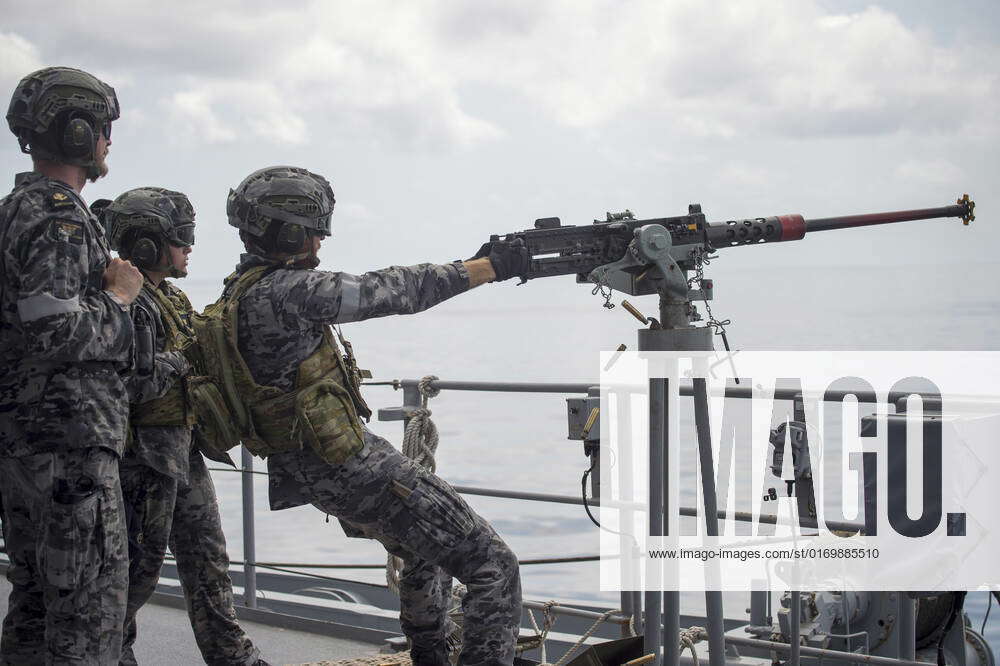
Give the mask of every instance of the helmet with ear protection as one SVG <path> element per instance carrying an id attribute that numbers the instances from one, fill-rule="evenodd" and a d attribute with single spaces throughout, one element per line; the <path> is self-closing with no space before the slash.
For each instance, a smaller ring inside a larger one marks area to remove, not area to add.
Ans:
<path id="1" fill-rule="evenodd" d="M 179 270 L 171 265 L 164 265 L 162 258 L 167 244 L 182 247 L 194 245 L 194 210 L 188 198 L 182 193 L 157 187 L 143 187 L 127 191 L 102 209 L 101 217 L 108 228 L 110 245 L 124 258 L 130 259 L 140 268 L 156 270 L 170 269 L 173 277 L 183 277 Z"/>
<path id="2" fill-rule="evenodd" d="M 97 168 L 96 145 L 101 132 L 110 139 L 110 124 L 120 116 L 119 104 L 114 89 L 87 72 L 67 67 L 49 67 L 32 73 L 22 79 L 15 88 L 6 117 L 9 127 L 18 139 L 22 151 L 40 158 L 85 167 L 89 173 Z"/>
<path id="3" fill-rule="evenodd" d="M 229 224 L 262 240 L 270 228 L 273 235 L 272 250 L 286 254 L 293 254 L 300 251 L 309 234 L 329 236 L 331 232 L 331 220 L 335 199 L 332 188 L 326 179 L 305 169 L 287 166 L 277 166 L 259 170 L 246 177 L 235 190 L 230 190 L 227 206 Z M 270 226 L 276 223 L 280 225 L 276 232 Z"/>

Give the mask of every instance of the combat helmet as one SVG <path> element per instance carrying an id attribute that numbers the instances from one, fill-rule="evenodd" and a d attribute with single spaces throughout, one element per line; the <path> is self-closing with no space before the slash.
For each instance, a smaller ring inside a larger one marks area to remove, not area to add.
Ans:
<path id="1" fill-rule="evenodd" d="M 182 193 L 158 187 L 140 187 L 126 192 L 102 208 L 101 217 L 108 230 L 111 247 L 136 264 L 139 268 L 158 269 L 165 242 L 183 248 L 194 244 L 195 212 L 188 198 Z M 182 277 L 187 274 L 171 265 L 171 276 Z"/>
<path id="2" fill-rule="evenodd" d="M 119 117 L 120 109 L 114 89 L 87 72 L 67 67 L 49 67 L 32 73 L 22 79 L 15 88 L 6 117 L 10 128 L 17 138 L 22 151 L 37 157 L 87 168 L 89 178 L 97 178 L 98 168 L 95 153 L 99 134 L 103 132 L 110 139 L 110 124 Z"/>
<path id="3" fill-rule="evenodd" d="M 301 248 L 308 232 L 325 237 L 331 235 L 331 220 L 335 199 L 331 185 L 326 179 L 305 169 L 287 166 L 275 166 L 256 171 L 245 178 L 235 190 L 230 190 L 227 202 L 228 223 L 256 239 L 263 239 L 266 235 L 272 239 L 274 250 L 286 253 L 295 253 Z M 272 222 L 279 222 L 277 230 L 272 226 Z"/>

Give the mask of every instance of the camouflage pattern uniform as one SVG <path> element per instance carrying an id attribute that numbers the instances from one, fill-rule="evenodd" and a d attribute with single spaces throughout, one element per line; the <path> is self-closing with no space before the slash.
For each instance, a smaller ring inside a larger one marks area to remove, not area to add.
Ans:
<path id="1" fill-rule="evenodd" d="M 137 633 L 136 614 L 154 592 L 168 545 L 175 558 L 196 641 L 206 663 L 221 666 L 242 666 L 260 663 L 260 654 L 237 622 L 227 552 L 213 482 L 201 453 L 192 446 L 192 432 L 190 426 L 132 425 L 130 441 L 121 465 L 121 481 L 127 509 L 130 553 L 128 604 L 120 665 L 137 664 L 132 649 Z M 168 338 L 154 291 L 167 300 L 184 321 L 193 309 L 184 292 L 164 280 L 158 288 L 147 280 L 135 304 L 152 315 L 156 361 L 155 371 L 144 376 L 135 375 L 129 382 L 130 399 L 137 405 L 160 397 L 188 372 L 189 365 L 180 352 L 165 351 Z"/>
<path id="2" fill-rule="evenodd" d="M 4 500 L 3 522 L 10 565 L 7 573 L 12 589 L 0 647 L 3 664 L 108 664 L 118 662 L 126 594 L 127 549 L 124 514 L 117 462 L 124 446 L 127 409 L 125 388 L 119 374 L 132 362 L 133 329 L 127 308 L 103 288 L 103 275 L 110 258 L 103 228 L 71 187 L 36 173 L 18 174 L 13 192 L 0 203 L 0 363 L 0 491 Z"/>
<path id="3" fill-rule="evenodd" d="M 310 503 L 340 520 L 348 536 L 376 538 L 391 552 L 407 560 L 400 587 L 402 628 L 411 641 L 414 664 L 447 664 L 446 629 L 452 577 L 459 579 L 469 589 L 464 601 L 464 647 L 459 661 L 463 664 L 512 664 L 521 610 L 521 593 L 517 559 L 486 521 L 473 512 L 450 486 L 366 429 L 362 450 L 338 465 L 326 462 L 308 447 L 268 456 L 271 509 L 282 509 Z M 319 348 L 327 325 L 390 315 L 420 312 L 468 289 L 469 277 L 461 261 L 450 264 L 394 267 L 357 276 L 344 273 L 280 268 L 262 278 L 241 298 L 238 313 L 238 346 L 256 382 L 291 392 L 299 365 Z M 242 257 L 237 273 L 272 261 L 249 253 Z"/>

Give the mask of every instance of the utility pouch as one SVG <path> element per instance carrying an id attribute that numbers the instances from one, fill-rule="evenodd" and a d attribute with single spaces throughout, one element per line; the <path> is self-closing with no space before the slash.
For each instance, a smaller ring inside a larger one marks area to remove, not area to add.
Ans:
<path id="1" fill-rule="evenodd" d="M 226 452 L 240 444 L 240 435 L 231 419 L 228 406 L 217 384 L 210 377 L 195 376 L 187 378 L 187 389 L 191 407 L 195 414 L 197 422 L 195 427 L 198 446 L 213 459 L 228 459 Z"/>
<path id="2" fill-rule="evenodd" d="M 153 374 L 155 365 L 154 323 L 148 310 L 139 305 L 134 305 L 132 315 L 134 330 L 134 337 L 135 359 L 134 371 L 138 376 L 147 377 Z"/>
<path id="3" fill-rule="evenodd" d="M 317 382 L 299 390 L 296 396 L 295 410 L 297 419 L 296 426 L 303 443 L 309 445 L 325 461 L 332 464 L 341 464 L 363 448 L 363 433 L 354 403 L 349 392 L 334 381 L 328 379 Z"/>
<path id="4" fill-rule="evenodd" d="M 104 531 L 99 516 L 103 491 L 99 489 L 80 496 L 60 492 L 60 484 L 67 484 L 66 480 L 57 478 L 55 490 L 50 506 L 48 519 L 44 524 L 44 541 L 42 549 L 42 572 L 48 584 L 59 589 L 80 589 L 96 579 L 100 572 L 103 558 Z"/>

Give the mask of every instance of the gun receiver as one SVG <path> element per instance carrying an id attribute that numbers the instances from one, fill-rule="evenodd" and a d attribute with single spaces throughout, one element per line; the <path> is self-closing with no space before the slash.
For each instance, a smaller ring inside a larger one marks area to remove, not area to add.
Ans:
<path id="1" fill-rule="evenodd" d="M 711 298 L 706 294 L 688 294 L 686 272 L 698 269 L 704 258 L 722 248 L 763 243 L 799 240 L 811 232 L 946 217 L 959 217 L 967 224 L 974 219 L 974 203 L 967 194 L 954 205 L 936 208 L 845 216 L 807 220 L 797 214 L 763 217 L 708 224 L 699 204 L 689 205 L 688 215 L 638 220 L 630 211 L 614 214 L 608 213 L 605 221 L 595 220 L 592 225 L 562 226 L 558 217 L 536 220 L 534 229 L 491 236 L 492 241 L 521 239 L 527 248 L 531 261 L 525 279 L 576 274 L 578 282 L 596 283 L 633 295 L 659 293 L 677 298 Z"/>

